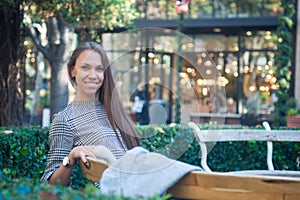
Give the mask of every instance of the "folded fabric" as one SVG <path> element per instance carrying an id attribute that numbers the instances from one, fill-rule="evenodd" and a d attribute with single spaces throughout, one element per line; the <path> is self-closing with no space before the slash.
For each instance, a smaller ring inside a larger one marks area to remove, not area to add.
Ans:
<path id="1" fill-rule="evenodd" d="M 136 147 L 126 152 L 127 153 L 119 159 L 111 163 L 107 169 L 103 172 L 100 184 L 102 194 L 108 194 L 121 195 L 132 198 L 143 197 L 150 197 L 156 195 L 163 195 L 165 192 L 185 175 L 190 172 L 196 170 L 203 170 L 199 167 L 188 164 L 168 158 L 161 154 L 151 152 L 141 147 Z"/>
<path id="2" fill-rule="evenodd" d="M 104 160 L 109 164 L 115 161 L 116 159 L 115 157 L 110 150 L 106 147 L 102 145 L 99 145 L 94 147 L 92 152 L 94 156 L 98 159 Z"/>

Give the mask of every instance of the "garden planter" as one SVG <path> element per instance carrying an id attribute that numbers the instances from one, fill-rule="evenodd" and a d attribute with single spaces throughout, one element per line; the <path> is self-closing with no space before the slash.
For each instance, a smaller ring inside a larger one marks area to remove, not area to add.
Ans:
<path id="1" fill-rule="evenodd" d="M 37 113 L 37 115 L 42 115 L 43 113 L 43 107 L 38 107 L 36 111 Z"/>
<path id="2" fill-rule="evenodd" d="M 287 120 L 287 126 L 288 128 L 292 128 L 297 127 L 295 128 L 300 128 L 300 115 L 293 115 L 295 116 L 288 117 Z"/>

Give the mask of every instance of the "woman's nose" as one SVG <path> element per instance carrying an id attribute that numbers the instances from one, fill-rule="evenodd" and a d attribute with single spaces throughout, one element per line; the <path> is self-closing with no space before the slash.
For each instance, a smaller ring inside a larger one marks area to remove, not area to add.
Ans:
<path id="1" fill-rule="evenodd" d="M 92 69 L 89 71 L 89 77 L 92 78 L 97 78 L 97 74 L 96 70 Z"/>

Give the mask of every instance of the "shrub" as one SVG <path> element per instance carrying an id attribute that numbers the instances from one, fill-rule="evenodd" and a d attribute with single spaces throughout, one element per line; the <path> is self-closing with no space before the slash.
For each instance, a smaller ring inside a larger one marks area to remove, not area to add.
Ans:
<path id="1" fill-rule="evenodd" d="M 56 186 L 52 186 L 43 182 L 42 183 L 34 179 L 18 178 L 20 179 L 11 179 L 4 175 L 0 173 L 0 199 L 9 199 L 18 200 L 29 199 L 33 200 L 42 199 L 54 199 L 52 200 L 61 199 L 65 199 L 88 200 L 129 200 L 129 198 L 121 196 L 108 195 L 104 195 L 100 194 L 98 190 L 91 184 L 87 184 L 85 188 L 81 190 L 75 190 L 70 187 L 63 187 L 60 185 Z M 151 200 L 165 200 L 170 198 L 170 195 L 165 195 L 161 197 L 157 195 L 152 197 L 146 198 L 140 198 L 136 200 L 146 199 Z"/>
<path id="2" fill-rule="evenodd" d="M 76 167 L 72 176 L 72 189 L 76 190 L 70 193 L 68 189 L 63 189 L 58 187 L 47 190 L 48 185 L 39 181 L 46 165 L 46 157 L 49 149 L 48 144 L 48 139 L 49 127 L 31 127 L 0 127 L 0 151 L 1 155 L 0 160 L 0 199 L 11 199 L 4 196 L 11 194 L 12 199 L 23 199 L 21 198 L 12 198 L 16 195 L 26 195 L 26 191 L 30 194 L 28 198 L 32 195 L 38 195 L 40 191 L 46 190 L 55 191 L 62 195 L 69 195 L 67 199 L 74 199 L 76 195 L 82 198 L 82 191 L 86 196 L 94 194 L 92 192 L 85 194 L 86 190 L 90 190 L 90 184 L 82 175 L 79 166 Z M 199 153 L 199 145 L 193 137 L 193 130 L 185 125 L 172 124 L 168 125 L 153 126 L 149 125 L 145 126 L 136 126 L 141 136 L 141 146 L 151 151 L 158 152 L 190 164 L 200 166 Z M 221 171 L 219 172 L 253 169 L 267 169 L 266 160 L 266 143 L 250 141 L 248 142 L 220 142 L 213 144 L 213 148 L 208 155 L 208 165 L 215 171 Z M 274 155 L 273 160 L 275 169 L 300 170 L 299 165 L 296 161 L 300 152 L 300 144 L 291 142 L 278 142 L 274 144 Z M 209 126 L 202 126 L 201 129 L 207 129 Z M 100 199 L 109 199 L 105 197 L 96 197 Z M 159 197 L 153 197 L 153 199 L 159 199 Z"/>
<path id="3" fill-rule="evenodd" d="M 0 152 L 2 156 L 0 158 L 0 168 L 6 176 L 11 178 L 24 177 L 38 179 L 44 171 L 46 160 L 46 156 L 49 148 L 48 145 L 48 128 L 38 127 L 0 127 L 0 141 L 1 147 Z"/>

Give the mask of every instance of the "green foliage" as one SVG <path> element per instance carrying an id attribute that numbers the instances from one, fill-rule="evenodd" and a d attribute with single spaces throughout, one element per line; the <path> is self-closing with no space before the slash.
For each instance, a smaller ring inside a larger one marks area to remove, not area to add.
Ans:
<path id="1" fill-rule="evenodd" d="M 296 110 L 297 109 L 291 108 L 288 110 L 287 117 L 289 117 L 294 116 L 300 113 Z"/>
<path id="2" fill-rule="evenodd" d="M 294 7 L 295 3 L 295 0 L 289 0 L 285 1 L 281 1 L 281 6 L 283 7 L 284 11 L 280 18 L 280 23 L 277 30 L 278 44 L 277 43 L 278 51 L 275 57 L 275 77 L 276 75 L 278 86 L 279 84 L 279 89 L 275 91 L 277 96 L 278 96 L 278 100 L 275 104 L 276 111 L 274 115 L 274 122 L 276 126 L 286 125 L 286 119 L 287 113 L 290 108 L 290 99 L 289 95 L 291 75 L 291 70 L 290 72 L 292 54 L 293 36 L 294 16 L 296 12 Z"/>
<path id="3" fill-rule="evenodd" d="M 52 186 L 46 183 L 41 183 L 33 179 L 26 179 L 22 178 L 16 179 L 10 179 L 6 176 L 0 173 L 0 199 L 12 199 L 16 200 L 31 199 L 68 199 L 85 200 L 83 199 L 90 200 L 129 200 L 130 198 L 125 197 L 121 196 L 107 195 L 103 195 L 91 184 L 86 185 L 85 189 L 79 190 L 75 190 L 69 187 L 63 187 L 60 185 L 56 186 Z M 146 198 L 137 198 L 137 200 L 147 199 L 150 200 L 165 200 L 170 198 L 170 195 L 165 195 L 161 197 L 157 195 L 152 197 Z"/>
<path id="4" fill-rule="evenodd" d="M 28 9 L 27 13 L 35 19 L 40 20 L 46 20 L 50 17 L 61 17 L 71 24 L 80 25 L 91 27 L 100 27 L 104 29 L 109 29 L 111 30 L 115 27 L 127 27 L 133 25 L 133 20 L 137 18 L 138 16 L 134 6 L 135 4 L 130 1 L 124 0 L 56 0 L 52 1 L 46 0 L 45 1 L 33 0 L 28 5 Z"/>
<path id="5" fill-rule="evenodd" d="M 0 160 L 0 199 L 40 199 L 42 195 L 50 195 L 59 196 L 59 199 L 127 199 L 123 197 L 105 196 L 101 196 L 93 185 L 82 176 L 79 166 L 74 169 L 72 177 L 72 187 L 65 188 L 58 186 L 54 187 L 40 181 L 40 178 L 46 165 L 46 156 L 49 149 L 48 144 L 48 136 L 49 128 L 37 127 L 0 127 L 0 151 L 1 155 Z M 199 166 L 199 149 L 199 145 L 193 138 L 193 133 L 192 129 L 184 125 L 175 124 L 167 125 L 153 126 L 149 125 L 145 126 L 136 126 L 142 138 L 141 145 L 150 151 L 162 153 L 168 156 L 176 155 L 180 161 Z M 251 169 L 266 169 L 266 144 L 262 142 L 250 142 L 220 142 L 211 144 L 212 148 L 208 155 L 208 165 L 215 171 L 231 171 Z M 300 152 L 300 143 L 279 142 L 274 144 L 274 165 L 276 169 L 296 170 L 300 170 L 297 164 L 298 152 Z M 168 195 L 161 197 L 156 196 L 148 198 L 152 200 L 169 199 Z M 205 129 L 212 128 L 212 125 L 203 125 L 200 129 Z M 183 151 L 183 152 L 176 153 L 173 151 Z"/>
<path id="6" fill-rule="evenodd" d="M 48 135 L 47 128 L 35 127 L 0 127 L 0 140 L 1 145 L 0 154 L 2 155 L 0 158 L 0 168 L 6 176 L 11 178 L 22 177 L 32 178 L 37 179 L 43 173 L 45 160 L 46 160 L 46 153 L 48 150 Z"/>
<path id="7" fill-rule="evenodd" d="M 246 141 L 244 142 L 218 142 L 212 150 L 208 155 L 208 164 L 213 171 L 218 171 L 225 172 L 229 171 L 250 170 L 263 170 L 267 169 L 266 154 L 267 156 L 267 146 L 265 142 Z M 300 152 L 300 148 L 299 143 L 282 142 L 274 142 L 273 145 L 274 152 L 273 155 L 273 162 L 275 169 L 290 170 L 300 170 L 300 168 L 297 163 L 298 153 Z"/>
<path id="8" fill-rule="evenodd" d="M 11 11 L 16 11 L 22 6 L 19 6 L 23 3 L 26 4 L 30 3 L 31 0 L 1 0 L 0 3 L 0 7 L 1 13 L 2 11 L 8 20 L 9 18 L 14 16 L 16 13 Z"/>
<path id="9" fill-rule="evenodd" d="M 175 159 L 195 165 L 199 165 L 199 160 L 198 155 L 199 149 L 199 145 L 194 139 L 194 134 L 192 129 L 185 125 L 173 124 L 172 125 L 138 126 L 138 130 L 141 136 L 141 146 L 142 146 L 152 152 L 157 152 L 165 155 L 170 158 Z"/>

